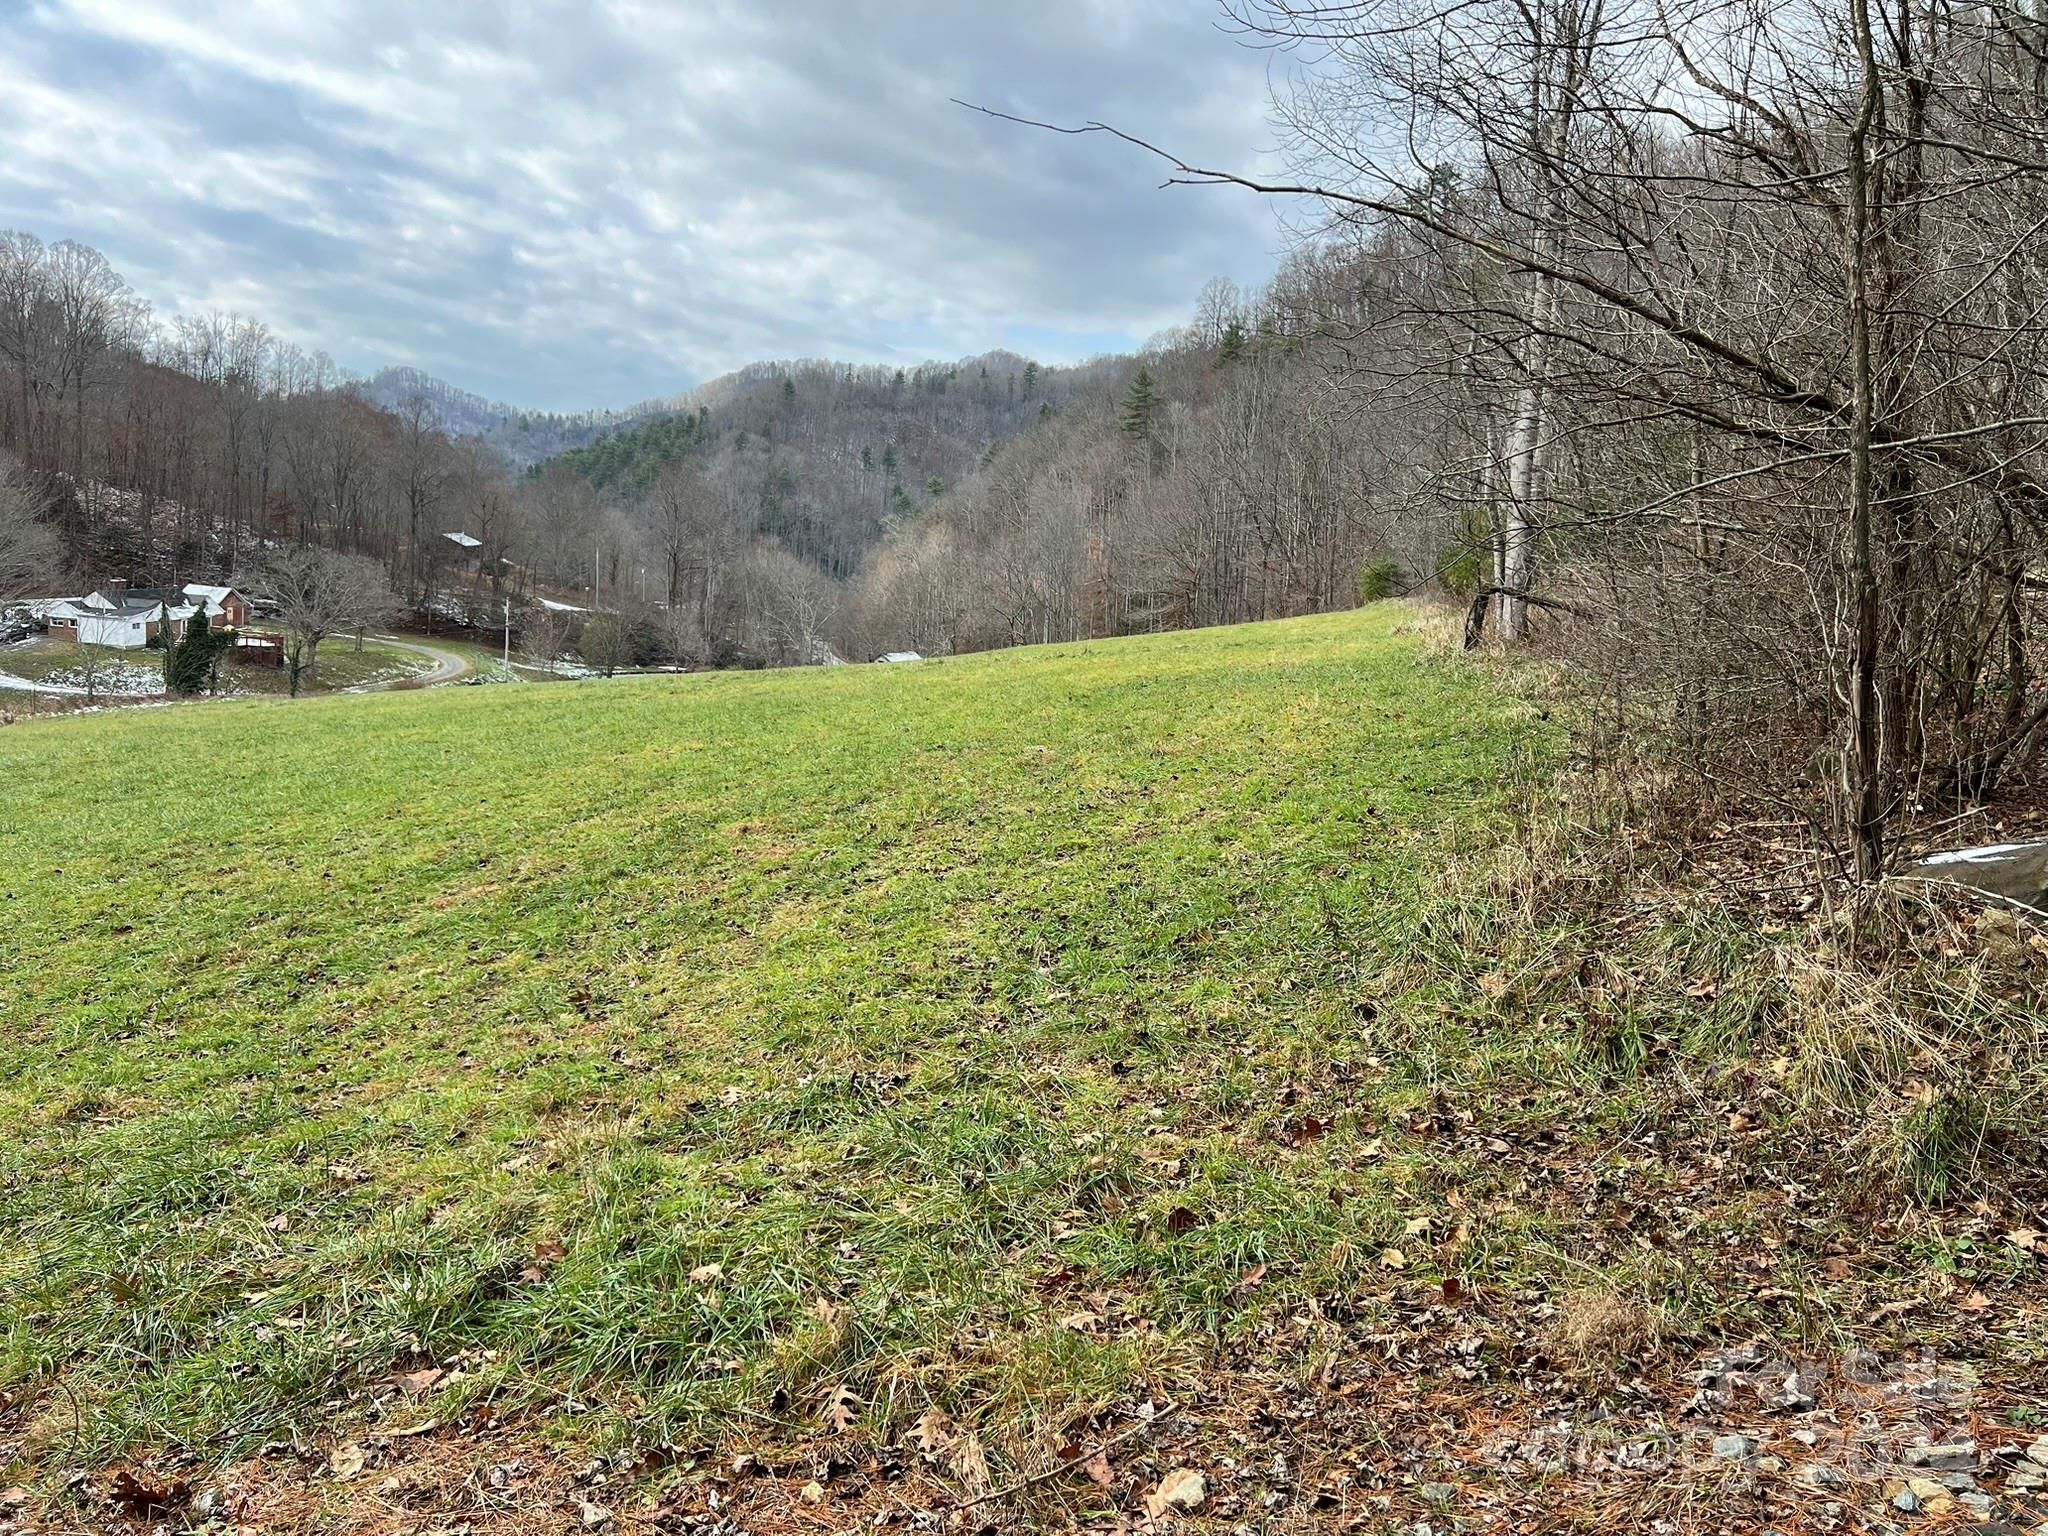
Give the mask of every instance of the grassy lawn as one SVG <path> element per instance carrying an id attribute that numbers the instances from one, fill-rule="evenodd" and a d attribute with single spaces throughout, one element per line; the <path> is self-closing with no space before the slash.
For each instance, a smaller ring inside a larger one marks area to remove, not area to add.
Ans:
<path id="1" fill-rule="evenodd" d="M 395 681 L 425 669 L 428 664 L 422 657 L 368 640 L 359 653 L 352 638 L 340 636 L 321 644 L 315 675 L 302 684 L 305 693 L 334 692 Z M 34 681 L 83 687 L 78 644 L 70 640 L 47 638 L 0 648 L 0 672 Z M 96 685 L 111 696 L 162 692 L 163 653 L 145 648 L 124 651 L 103 649 L 97 651 L 101 672 Z M 281 695 L 289 693 L 288 673 L 282 668 L 239 666 L 225 660 L 220 668 L 221 692 L 230 695 Z"/>
<path id="2" fill-rule="evenodd" d="M 1427 661 L 1391 607 L 1306 621 L 898 666 L 620 680 L 568 688 L 454 690 L 37 721 L 0 734 L 10 813 L 0 825 L 0 1229 L 0 1397 L 62 1384 L 80 1402 L 87 1460 L 145 1443 L 225 1455 L 308 1421 L 393 1370 L 447 1370 L 429 1398 L 587 1404 L 593 1434 L 631 1418 L 640 1436 L 704 1429 L 734 1410 L 809 1423 L 836 1403 L 868 1422 L 939 1404 L 1011 1456 L 1141 1378 L 1170 1387 L 1215 1343 L 1301 1301 L 1370 1285 L 1415 1212 L 1411 1164 L 1383 1147 L 1389 1113 L 1428 1097 L 1431 1062 L 1378 1054 L 1437 998 L 1383 979 L 1439 943 L 1433 860 L 1494 822 L 1511 765 L 1539 727 L 1473 671 Z"/>
<path id="3" fill-rule="evenodd" d="M 44 637 L 0 647 L 0 672 L 29 681 L 82 688 L 84 684 L 81 649 L 74 641 Z M 128 650 L 94 647 L 90 650 L 96 666 L 95 687 L 113 696 L 136 696 L 162 692 L 163 653 L 143 648 Z"/>
<path id="4" fill-rule="evenodd" d="M 312 676 L 302 680 L 302 695 L 342 691 L 393 682 L 424 671 L 430 663 L 413 653 L 366 641 L 359 652 L 352 637 L 335 637 L 322 642 L 317 654 L 317 663 Z M 230 695 L 289 695 L 289 674 L 286 668 L 226 664 L 220 668 L 222 691 Z"/>

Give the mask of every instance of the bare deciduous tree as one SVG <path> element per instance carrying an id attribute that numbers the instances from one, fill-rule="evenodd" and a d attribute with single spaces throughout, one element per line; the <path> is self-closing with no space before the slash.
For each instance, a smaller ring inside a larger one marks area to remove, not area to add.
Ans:
<path id="1" fill-rule="evenodd" d="M 382 567 L 374 560 L 301 544 L 276 551 L 248 581 L 249 587 L 274 605 L 285 636 L 290 692 L 296 697 L 304 682 L 315 675 L 319 645 L 333 634 L 360 633 L 388 618 L 394 600 Z"/>

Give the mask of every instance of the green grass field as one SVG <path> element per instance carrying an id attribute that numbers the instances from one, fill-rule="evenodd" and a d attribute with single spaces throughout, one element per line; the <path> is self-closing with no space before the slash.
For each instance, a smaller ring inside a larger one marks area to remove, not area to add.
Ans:
<path id="1" fill-rule="evenodd" d="M 1428 1097 L 1443 1047 L 1429 962 L 1444 851 L 1492 835 L 1514 770 L 1544 729 L 1477 671 L 1430 658 L 1387 606 L 1313 620 L 905 665 L 237 703 L 23 723 L 0 735 L 0 1270 L 0 1397 L 77 1401 L 85 1460 L 148 1445 L 222 1456 L 331 1414 L 361 1385 L 419 1368 L 446 1369 L 420 1414 L 486 1393 L 515 1404 L 584 1403 L 593 1434 L 629 1420 L 640 1437 L 716 1427 L 733 1411 L 810 1424 L 835 1401 L 871 1422 L 939 1403 L 1010 1457 L 1138 1378 L 1172 1386 L 1218 1341 L 1300 1301 L 1368 1284 L 1414 1214 L 1411 1161 L 1381 1145 L 1394 1109 Z"/>

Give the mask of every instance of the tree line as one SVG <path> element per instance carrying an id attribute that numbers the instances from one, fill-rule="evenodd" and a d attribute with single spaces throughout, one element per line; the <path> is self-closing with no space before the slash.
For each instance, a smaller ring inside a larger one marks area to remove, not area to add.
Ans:
<path id="1" fill-rule="evenodd" d="M 548 660 L 576 640 L 576 610 L 610 612 L 631 661 L 677 665 L 768 665 L 817 660 L 829 654 L 845 588 L 884 533 L 972 472 L 991 448 L 1054 410 L 1101 369 L 1051 369 L 1008 353 L 904 369 L 809 361 L 755 365 L 517 475 L 483 435 L 449 431 L 449 417 L 490 427 L 500 409 L 402 371 L 363 382 L 240 315 L 156 317 L 98 251 L 0 231 L 0 450 L 8 459 L 0 505 L 0 595 L 84 591 L 118 574 L 152 586 L 231 579 L 282 590 L 304 585 L 290 551 L 325 550 L 336 582 L 359 594 L 373 565 L 391 594 L 376 609 L 425 625 L 512 626 L 521 646 Z M 594 418 L 547 418 L 550 431 L 580 430 Z"/>
<path id="2" fill-rule="evenodd" d="M 1169 347 L 1121 406 L 1004 452 L 972 486 L 884 548 L 856 605 L 879 635 L 937 647 L 1260 616 L 1343 600 L 1339 576 L 1452 588 L 1467 599 L 1467 638 L 1552 643 L 1592 669 L 1615 720 L 1710 777 L 1808 824 L 1859 877 L 1880 872 L 1900 821 L 1978 801 L 2035 769 L 2048 725 L 2042 598 L 2048 480 L 2048 28 L 2029 6 L 1895 0 L 1527 0 L 1230 0 L 1228 24 L 1294 63 L 1273 104 L 1294 174 L 1269 180 L 1190 162 L 1113 126 L 1083 128 L 1164 161 L 1171 181 L 1287 197 L 1319 222 L 1249 308 L 1220 293 L 1204 308 L 1202 366 Z"/>

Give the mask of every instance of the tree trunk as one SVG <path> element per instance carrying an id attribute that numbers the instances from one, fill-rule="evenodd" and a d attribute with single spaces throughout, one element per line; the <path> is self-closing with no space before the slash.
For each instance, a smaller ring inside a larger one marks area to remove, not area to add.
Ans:
<path id="1" fill-rule="evenodd" d="M 1852 395 L 1849 447 L 1850 492 L 1847 573 L 1852 614 L 1849 739 L 1844 758 L 1844 788 L 1857 880 L 1869 882 L 1882 872 L 1884 849 L 1884 787 L 1882 725 L 1879 715 L 1880 632 L 1878 579 L 1873 550 L 1875 387 L 1872 353 L 1869 260 L 1873 237 L 1869 139 L 1879 111 L 1880 79 L 1875 61 L 1868 0 L 1850 0 L 1850 20 L 1861 73 L 1861 96 L 1846 144 L 1847 231 L 1846 278 Z"/>

